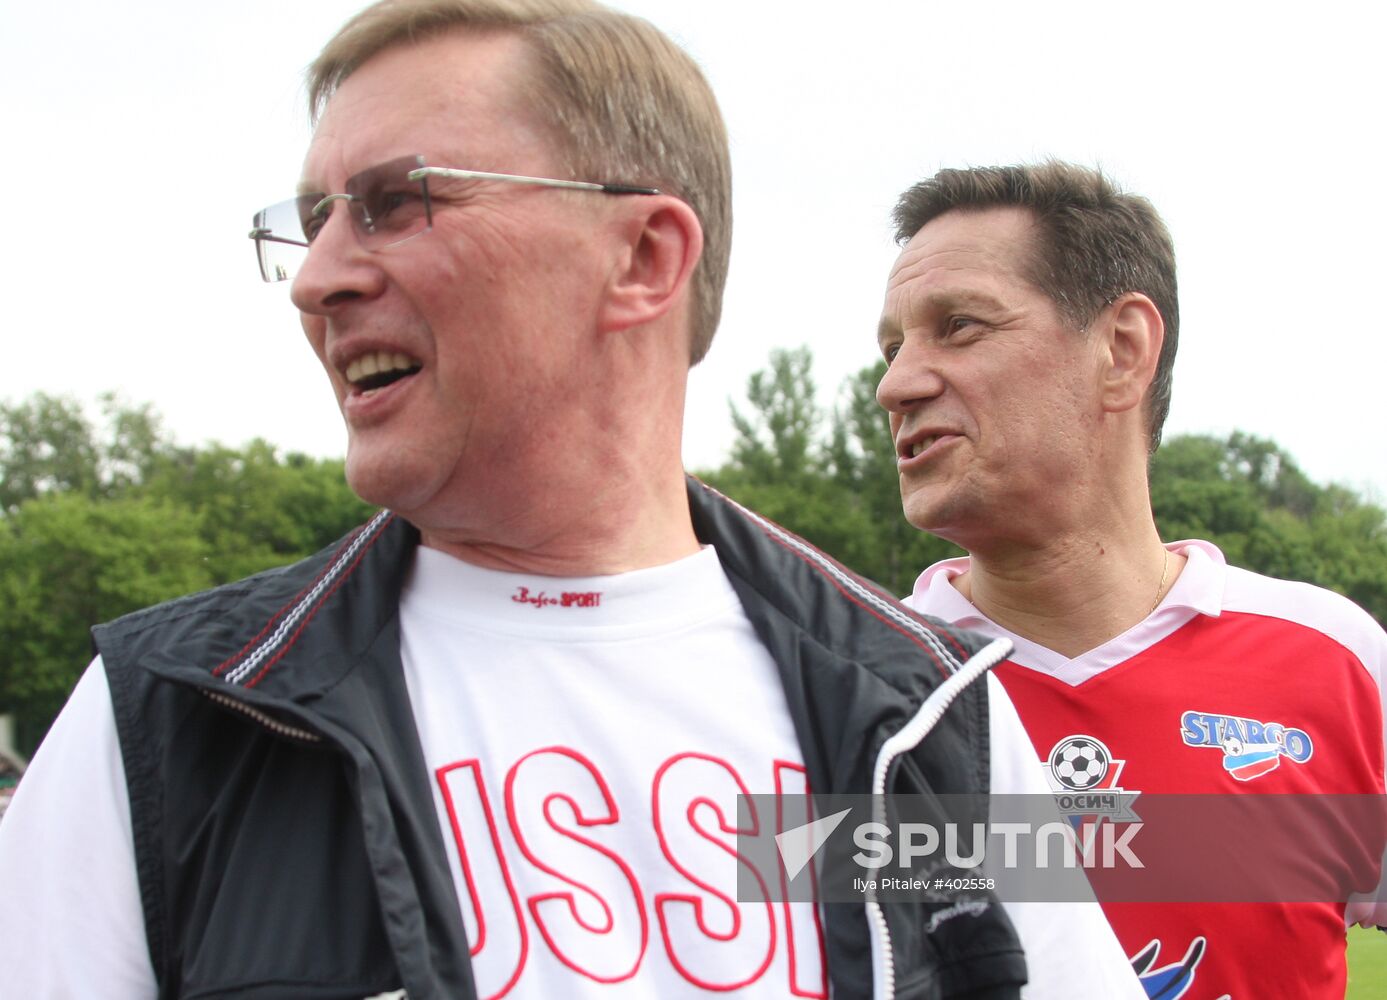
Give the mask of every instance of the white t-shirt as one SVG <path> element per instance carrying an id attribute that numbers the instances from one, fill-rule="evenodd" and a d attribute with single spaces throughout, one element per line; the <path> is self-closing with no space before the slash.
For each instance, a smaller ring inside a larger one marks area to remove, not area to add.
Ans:
<path id="1" fill-rule="evenodd" d="M 480 997 L 687 996 L 706 991 L 748 997 L 827 996 L 819 917 L 811 905 L 736 902 L 735 796 L 806 791 L 804 769 L 775 665 L 759 641 L 711 548 L 667 566 L 614 576 L 573 580 L 495 573 L 421 547 L 401 600 L 402 654 L 407 683 L 461 905 Z M 99 660 L 88 669 L 23 781 L 0 831 L 0 938 L 7 943 L 7 982 L 23 997 L 153 998 L 156 990 L 144 937 L 126 789 L 104 671 Z M 1031 968 L 1027 1000 L 1140 997 L 1141 992 L 1098 908 L 1088 904 L 1008 904 Z M 1001 686 L 989 679 L 993 791 L 1045 793 L 1028 740 Z"/>
<path id="2" fill-rule="evenodd" d="M 736 902 L 737 795 L 805 792 L 803 763 L 775 665 L 757 638 L 712 549 L 668 565 L 607 577 L 562 580 L 488 571 L 422 548 L 400 600 L 405 675 L 470 940 L 478 994 L 544 997 L 663 997 L 717 990 L 751 998 L 823 993 L 825 978 L 814 906 Z"/>

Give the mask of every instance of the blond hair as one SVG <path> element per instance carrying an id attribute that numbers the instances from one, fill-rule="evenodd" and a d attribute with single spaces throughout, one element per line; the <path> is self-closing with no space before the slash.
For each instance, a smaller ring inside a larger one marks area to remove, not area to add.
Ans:
<path id="1" fill-rule="evenodd" d="M 726 132 L 713 92 L 693 60 L 650 23 L 585 0 L 381 0 L 350 19 L 327 44 L 309 69 L 309 111 L 315 123 L 334 91 L 363 64 L 382 51 L 463 28 L 512 31 L 532 47 L 539 70 L 530 84 L 537 114 L 551 126 L 575 178 L 657 187 L 689 203 L 703 228 L 704 248 L 692 278 L 690 365 L 698 363 L 706 353 L 718 323 L 731 248 L 731 173 Z"/>

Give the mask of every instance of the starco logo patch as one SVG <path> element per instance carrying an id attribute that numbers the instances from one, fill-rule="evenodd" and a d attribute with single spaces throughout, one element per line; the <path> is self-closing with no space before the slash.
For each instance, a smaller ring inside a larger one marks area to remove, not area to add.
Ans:
<path id="1" fill-rule="evenodd" d="M 1310 759 L 1314 751 L 1313 741 L 1307 732 L 1297 728 L 1240 717 L 1191 710 L 1184 712 L 1181 718 L 1181 737 L 1187 746 L 1221 749 L 1224 755 L 1222 763 L 1224 769 L 1235 781 L 1250 781 L 1278 768 L 1283 757 L 1301 765 Z"/>

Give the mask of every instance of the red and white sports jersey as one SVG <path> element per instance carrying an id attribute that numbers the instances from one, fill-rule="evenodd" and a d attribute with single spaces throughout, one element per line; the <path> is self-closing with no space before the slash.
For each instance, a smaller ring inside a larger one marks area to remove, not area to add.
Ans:
<path id="1" fill-rule="evenodd" d="M 1142 623 L 1073 660 L 1009 632 L 982 616 L 949 582 L 969 566 L 966 558 L 938 563 L 922 573 L 907 604 L 921 612 L 1015 642 L 1015 652 L 997 671 L 1016 706 L 1052 787 L 1159 794 L 1382 794 L 1384 790 L 1384 670 L 1387 666 L 1387 635 L 1367 614 L 1343 597 L 1310 585 L 1276 580 L 1227 566 L 1219 549 L 1204 541 L 1170 544 L 1189 561 L 1165 599 Z M 1310 902 L 1105 902 L 1104 910 L 1152 996 L 1190 1000 L 1344 997 L 1344 922 L 1387 924 L 1387 905 L 1370 901 L 1349 904 Z M 1274 830 L 1189 830 L 1192 846 L 1202 837 L 1265 838 Z M 1377 828 L 1345 832 L 1350 839 L 1371 839 L 1365 853 L 1381 859 Z"/>

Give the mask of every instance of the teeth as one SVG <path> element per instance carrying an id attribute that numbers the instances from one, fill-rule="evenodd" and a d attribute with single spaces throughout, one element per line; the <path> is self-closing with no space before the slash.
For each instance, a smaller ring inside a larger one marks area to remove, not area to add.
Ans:
<path id="1" fill-rule="evenodd" d="M 917 456 L 926 450 L 934 443 L 938 440 L 938 436 L 930 436 L 914 443 L 911 450 L 911 457 Z"/>
<path id="2" fill-rule="evenodd" d="M 358 357 L 348 365 L 345 372 L 346 379 L 350 382 L 355 383 L 376 374 L 418 367 L 418 363 L 405 354 L 380 351 Z"/>

